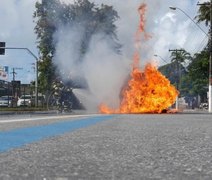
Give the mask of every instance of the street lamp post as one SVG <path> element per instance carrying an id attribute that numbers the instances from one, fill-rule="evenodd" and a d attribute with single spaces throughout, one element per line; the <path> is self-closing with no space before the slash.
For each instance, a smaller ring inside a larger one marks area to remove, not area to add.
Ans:
<path id="1" fill-rule="evenodd" d="M 184 14 L 199 28 L 209 39 L 210 44 L 209 55 L 209 84 L 208 105 L 208 112 L 211 113 L 212 113 L 212 0 L 210 0 L 210 35 L 203 30 L 187 13 L 181 9 L 177 7 L 168 7 L 173 10 L 177 10 L 177 9 L 181 11 Z"/>
<path id="2" fill-rule="evenodd" d="M 212 113 L 212 0 L 210 2 L 210 54 L 209 69 L 209 92 L 208 96 L 209 100 L 209 105 L 208 109 L 209 107 L 209 112 Z"/>
<path id="3" fill-rule="evenodd" d="M 168 63 L 164 58 L 163 59 L 160 55 L 156 54 L 153 56 L 158 57 L 163 61 L 168 64 Z"/>
<path id="4" fill-rule="evenodd" d="M 195 24 L 196 24 L 196 25 L 205 35 L 209 37 L 209 35 L 201 28 L 202 27 L 198 25 L 186 12 L 181 9 L 177 7 L 168 7 L 172 10 L 179 10 L 184 14 Z"/>

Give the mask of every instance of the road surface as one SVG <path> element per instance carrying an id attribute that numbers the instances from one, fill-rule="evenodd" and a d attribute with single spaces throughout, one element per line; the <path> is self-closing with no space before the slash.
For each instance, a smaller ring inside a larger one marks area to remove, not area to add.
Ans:
<path id="1" fill-rule="evenodd" d="M 212 114 L 202 113 L 193 113 L 186 114 L 181 113 L 177 114 L 147 114 L 125 115 L 81 115 L 47 116 L 6 116 L 0 118 L 0 179 L 6 180 L 13 179 L 30 179 L 55 180 L 84 179 L 88 180 L 111 179 L 117 180 L 122 179 L 130 180 L 145 179 L 188 179 L 193 180 L 212 179 Z"/>

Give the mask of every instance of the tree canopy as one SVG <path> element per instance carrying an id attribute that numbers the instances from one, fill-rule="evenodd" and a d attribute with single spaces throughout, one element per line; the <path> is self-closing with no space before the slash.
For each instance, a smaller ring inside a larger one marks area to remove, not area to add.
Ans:
<path id="1" fill-rule="evenodd" d="M 171 83 L 175 84 L 175 86 L 177 81 L 176 79 L 180 77 L 180 94 L 183 96 L 195 96 L 199 95 L 201 99 L 202 102 L 206 102 L 207 100 L 208 85 L 209 77 L 209 63 L 210 43 L 210 39 L 208 39 L 208 42 L 201 52 L 197 52 L 192 56 L 189 55 L 189 53 L 185 52 L 185 50 L 183 54 L 176 54 L 176 52 L 172 52 L 171 57 L 171 63 L 161 67 L 158 69 L 166 76 L 170 79 Z M 195 18 L 197 22 L 197 23 L 204 22 L 206 26 L 210 26 L 210 3 L 209 1 L 202 4 L 199 6 L 199 10 L 197 15 Z M 176 72 L 176 66 L 178 66 L 178 68 L 183 70 L 185 72 L 182 72 L 180 76 Z M 186 60 L 186 64 L 184 64 L 185 62 L 184 61 Z"/>
<path id="2" fill-rule="evenodd" d="M 202 6 L 201 4 L 198 11 L 198 15 L 194 18 L 196 18 L 198 23 L 203 22 L 205 22 L 205 25 L 208 26 L 210 22 L 210 2 L 208 1 L 209 2 L 205 2 Z"/>
<path id="3" fill-rule="evenodd" d="M 55 65 L 51 62 L 55 54 L 55 46 L 57 39 L 54 38 L 54 34 L 58 31 L 60 27 L 67 25 L 72 26 L 79 24 L 85 28 L 86 30 L 82 36 L 82 39 L 80 43 L 79 57 L 78 61 L 82 61 L 88 49 L 89 44 L 93 35 L 98 33 L 102 33 L 106 34 L 109 38 L 115 52 L 120 53 L 121 46 L 118 42 L 116 31 L 115 21 L 119 18 L 117 13 L 112 6 L 102 4 L 99 8 L 93 3 L 92 3 L 87 0 L 80 0 L 76 1 L 72 4 L 66 4 L 62 3 L 58 0 L 44 0 L 36 3 L 36 10 L 34 13 L 34 17 L 36 24 L 35 28 L 35 32 L 37 36 L 38 47 L 40 51 L 39 72 L 39 86 L 41 91 L 44 91 L 50 89 L 51 83 L 54 80 L 57 73 Z"/>

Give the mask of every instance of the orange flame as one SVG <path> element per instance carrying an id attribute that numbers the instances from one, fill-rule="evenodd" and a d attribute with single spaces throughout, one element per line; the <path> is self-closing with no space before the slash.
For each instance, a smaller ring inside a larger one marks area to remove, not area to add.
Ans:
<path id="1" fill-rule="evenodd" d="M 120 107 L 116 109 L 112 109 L 103 104 L 99 108 L 101 113 L 111 114 L 114 113 L 161 113 L 172 105 L 175 101 L 177 96 L 178 96 L 178 92 L 174 86 L 170 84 L 170 82 L 165 76 L 161 74 L 153 64 L 149 63 L 146 66 L 143 72 L 139 69 L 139 51 L 137 48 L 133 59 L 133 68 L 131 74 L 130 79 L 125 87 L 123 88 L 121 93 L 122 97 L 120 104 Z M 138 9 L 140 16 L 140 21 L 138 29 L 136 33 L 136 44 L 140 43 L 140 36 L 143 31 L 146 37 L 150 37 L 145 32 L 145 20 L 144 16 L 146 11 L 147 6 L 143 2 Z"/>
<path id="2" fill-rule="evenodd" d="M 147 64 L 143 73 L 138 68 L 134 68 L 131 74 L 131 78 L 128 83 L 128 85 L 123 92 L 123 97 L 121 101 L 120 106 L 117 110 L 113 110 L 109 108 L 105 105 L 100 105 L 100 111 L 107 114 L 116 113 L 161 113 L 175 102 L 178 92 L 175 87 L 171 85 L 168 79 L 164 76 L 151 64 Z"/>
<path id="3" fill-rule="evenodd" d="M 145 25 L 146 21 L 145 18 L 145 14 L 147 9 L 147 5 L 144 3 L 143 3 L 139 6 L 138 10 L 139 16 L 140 14 L 140 19 L 138 29 L 136 33 L 136 43 L 140 43 L 140 37 L 142 32 L 144 32 L 144 36 L 147 41 L 150 37 L 151 39 L 151 36 L 145 32 Z"/>

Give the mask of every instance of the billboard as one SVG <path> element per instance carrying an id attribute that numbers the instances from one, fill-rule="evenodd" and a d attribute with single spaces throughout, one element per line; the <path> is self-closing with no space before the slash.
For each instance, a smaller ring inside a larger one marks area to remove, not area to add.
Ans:
<path id="1" fill-rule="evenodd" d="M 0 80 L 6 80 L 4 81 L 8 80 L 9 76 L 9 67 L 7 66 L 0 66 Z"/>

